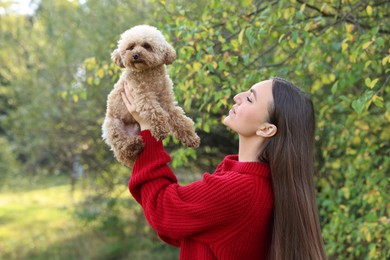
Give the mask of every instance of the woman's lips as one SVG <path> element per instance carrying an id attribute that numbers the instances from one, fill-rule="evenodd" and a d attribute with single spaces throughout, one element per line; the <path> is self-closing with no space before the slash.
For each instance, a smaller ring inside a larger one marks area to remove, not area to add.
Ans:
<path id="1" fill-rule="evenodd" d="M 233 107 L 229 112 L 229 115 L 231 115 L 235 114 L 235 111 Z"/>

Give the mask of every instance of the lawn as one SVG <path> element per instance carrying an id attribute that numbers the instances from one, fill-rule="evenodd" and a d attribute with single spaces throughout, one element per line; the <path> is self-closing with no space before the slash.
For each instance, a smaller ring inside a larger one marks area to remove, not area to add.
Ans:
<path id="1" fill-rule="evenodd" d="M 13 190 L 7 189 L 0 190 L 0 259 L 100 259 L 177 259 L 177 250 L 167 246 L 160 242 L 146 224 L 143 219 L 139 208 L 131 198 L 124 187 L 120 187 L 120 198 L 116 195 L 116 201 L 121 201 L 120 206 L 116 206 L 115 210 L 107 211 L 101 211 L 98 217 L 89 221 L 78 216 L 75 212 L 89 212 L 82 203 L 93 191 L 89 190 L 88 195 L 84 188 L 78 187 L 72 192 L 68 179 L 59 177 L 52 177 L 43 183 L 31 184 L 27 182 L 23 186 Z"/>

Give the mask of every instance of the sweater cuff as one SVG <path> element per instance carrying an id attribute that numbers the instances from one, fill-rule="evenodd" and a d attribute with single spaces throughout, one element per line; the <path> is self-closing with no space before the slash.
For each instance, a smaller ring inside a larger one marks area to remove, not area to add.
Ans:
<path id="1" fill-rule="evenodd" d="M 159 140 L 154 137 L 151 133 L 151 131 L 147 129 L 140 132 L 139 131 L 139 136 L 141 136 L 145 145 L 143 152 L 143 153 L 147 153 L 154 152 L 161 149 L 164 150 L 162 140 Z"/>
<path id="2" fill-rule="evenodd" d="M 150 130 L 146 129 L 147 130 L 143 130 L 139 132 L 139 134 L 143 139 L 145 142 L 145 139 L 155 139 L 152 135 Z"/>
<path id="3" fill-rule="evenodd" d="M 139 132 L 139 136 L 141 136 L 145 145 L 143 150 L 138 157 L 135 162 L 133 169 L 133 173 L 138 171 L 142 169 L 147 165 L 148 166 L 155 163 L 167 163 L 171 160 L 170 156 L 166 152 L 163 146 L 162 140 L 158 140 L 151 134 L 150 130 L 144 130 Z"/>

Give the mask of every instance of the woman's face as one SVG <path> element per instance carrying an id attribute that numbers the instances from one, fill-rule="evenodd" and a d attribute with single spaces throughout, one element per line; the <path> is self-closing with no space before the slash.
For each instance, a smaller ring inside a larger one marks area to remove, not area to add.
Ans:
<path id="1" fill-rule="evenodd" d="M 224 124 L 242 136 L 248 137 L 255 136 L 258 130 L 268 123 L 269 117 L 268 107 L 273 103 L 272 86 L 272 78 L 258 83 L 254 85 L 247 91 L 237 94 L 234 98 L 235 103 L 230 111 L 228 116 L 224 119 Z"/>

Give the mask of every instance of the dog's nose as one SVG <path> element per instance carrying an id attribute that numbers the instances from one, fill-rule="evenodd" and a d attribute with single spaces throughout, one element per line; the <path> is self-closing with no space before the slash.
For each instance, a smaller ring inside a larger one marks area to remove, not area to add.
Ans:
<path id="1" fill-rule="evenodd" d="M 138 54 L 134 54 L 133 56 L 134 60 L 138 60 L 140 57 L 140 55 Z"/>

